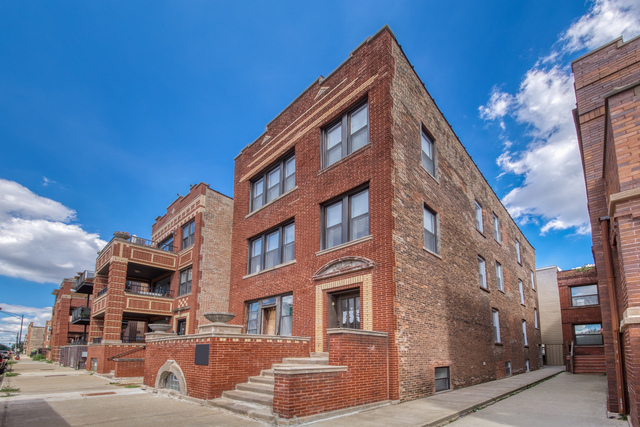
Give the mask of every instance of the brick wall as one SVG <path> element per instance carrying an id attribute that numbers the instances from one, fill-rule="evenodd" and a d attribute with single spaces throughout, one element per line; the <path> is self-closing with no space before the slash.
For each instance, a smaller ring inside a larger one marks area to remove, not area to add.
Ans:
<path id="1" fill-rule="evenodd" d="M 300 417 L 387 400 L 390 396 L 388 339 L 386 334 L 335 330 L 329 334 L 329 365 L 348 367 L 346 372 L 334 372 L 287 374 L 274 370 L 274 391 L 273 412 L 283 418 Z"/>
<path id="2" fill-rule="evenodd" d="M 637 184 L 637 134 L 638 122 L 637 115 L 631 112 L 634 95 L 630 93 L 640 80 L 640 37 L 624 42 L 620 38 L 574 61 L 572 67 L 574 75 L 577 107 L 574 111 L 586 183 L 592 234 L 594 258 L 598 273 L 598 286 L 602 316 L 605 356 L 607 370 L 608 410 L 615 412 L 619 410 L 619 402 L 627 397 L 618 395 L 613 334 L 618 325 L 612 325 L 612 314 L 622 318 L 625 309 L 638 305 L 640 300 L 631 296 L 640 293 L 637 270 L 638 249 L 633 236 L 638 228 L 635 218 L 640 210 L 636 195 L 609 209 L 609 202 L 613 192 L 634 189 Z M 623 330 L 623 342 L 626 391 L 630 405 L 629 409 L 634 425 L 638 425 L 638 402 L 634 391 L 640 384 L 640 378 L 633 368 L 634 362 L 640 356 L 636 351 L 633 335 Z M 603 241 L 600 220 L 604 217 L 610 217 L 608 223 L 611 241 Z M 616 297 L 609 294 L 607 273 L 610 266 L 613 270 Z M 604 245 L 608 246 L 613 258 L 613 267 L 605 264 Z M 611 299 L 618 308 L 618 313 L 611 313 Z"/>
<path id="3" fill-rule="evenodd" d="M 125 358 L 142 358 L 145 354 L 143 345 L 137 344 L 97 344 L 93 345 L 89 345 L 87 349 L 87 354 L 86 369 L 91 371 L 91 359 L 98 359 L 97 373 L 104 374 L 108 374 L 116 369 L 116 362 L 111 359 L 115 356 L 119 356 Z M 142 375 L 133 375 L 137 377 Z"/>
<path id="4" fill-rule="evenodd" d="M 114 375 L 115 378 L 138 377 L 144 377 L 145 358 L 122 358 L 114 360 L 115 364 Z"/>
<path id="5" fill-rule="evenodd" d="M 259 375 L 261 370 L 271 368 L 272 364 L 281 362 L 284 357 L 309 357 L 309 341 L 302 339 L 267 339 L 247 336 L 237 337 L 197 337 L 176 338 L 159 341 L 148 341 L 145 357 L 144 385 L 154 387 L 159 369 L 169 360 L 175 361 L 180 367 L 185 377 L 188 396 L 200 399 L 211 399 L 220 397 L 223 391 L 234 389 L 236 384 L 246 382 L 250 376 Z M 195 365 L 195 349 L 198 344 L 209 345 L 209 365 Z"/>

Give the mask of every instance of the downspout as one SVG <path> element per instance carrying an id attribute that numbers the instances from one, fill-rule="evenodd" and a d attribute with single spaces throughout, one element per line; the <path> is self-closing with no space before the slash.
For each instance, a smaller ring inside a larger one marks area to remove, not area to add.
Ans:
<path id="1" fill-rule="evenodd" d="M 609 301 L 611 316 L 615 368 L 619 410 L 619 413 L 626 415 L 624 387 L 624 382 L 621 359 L 620 326 L 618 311 L 617 297 L 614 278 L 613 265 L 609 243 L 609 228 L 610 218 L 607 216 L 600 218 L 602 244 L 607 282 L 607 286 L 609 297 Z"/>

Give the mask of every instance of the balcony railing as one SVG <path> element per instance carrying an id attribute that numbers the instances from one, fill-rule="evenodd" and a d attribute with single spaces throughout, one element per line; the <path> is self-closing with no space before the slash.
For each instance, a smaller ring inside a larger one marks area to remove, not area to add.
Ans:
<path id="1" fill-rule="evenodd" d="M 70 345 L 87 345 L 87 340 L 82 338 L 78 338 L 73 340 Z"/>
<path id="2" fill-rule="evenodd" d="M 71 323 L 75 322 L 79 320 L 90 320 L 91 312 L 91 308 L 89 307 L 81 307 L 83 306 L 75 308 L 72 312 L 71 319 Z"/>
<path id="3" fill-rule="evenodd" d="M 76 284 L 75 288 L 80 288 L 83 283 L 87 283 L 92 286 L 95 274 L 94 271 L 86 270 L 76 279 Z"/>
<path id="4" fill-rule="evenodd" d="M 122 336 L 122 343 L 145 343 L 145 337 L 143 336 L 132 336 L 134 337 L 128 336 Z"/>
<path id="5" fill-rule="evenodd" d="M 107 286 L 104 287 L 104 288 L 100 290 L 97 294 L 97 297 L 101 297 L 100 296 L 105 294 L 107 291 Z"/>
<path id="6" fill-rule="evenodd" d="M 140 246 L 158 249 L 169 252 L 174 252 L 175 248 L 173 244 L 173 239 L 162 241 L 164 242 L 159 242 L 148 239 L 143 238 L 133 235 L 128 235 L 128 233 L 123 233 L 119 232 L 114 234 L 114 236 L 124 240 L 128 241 L 133 244 Z"/>
<path id="7" fill-rule="evenodd" d="M 166 297 L 173 298 L 173 291 L 166 287 L 152 287 L 147 283 L 132 281 L 126 281 L 125 292 L 133 293 L 141 295 L 153 296 L 158 297 Z"/>
<path id="8" fill-rule="evenodd" d="M 96 338 L 93 338 L 92 341 L 93 344 L 100 344 L 102 342 L 102 338 L 100 337 Z"/>

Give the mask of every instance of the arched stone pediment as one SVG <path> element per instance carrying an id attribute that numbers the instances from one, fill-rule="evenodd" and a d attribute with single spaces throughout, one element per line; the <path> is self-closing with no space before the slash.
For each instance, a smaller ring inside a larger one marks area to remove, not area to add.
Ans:
<path id="1" fill-rule="evenodd" d="M 319 280 L 340 275 L 362 270 L 373 268 L 375 265 L 372 260 L 362 257 L 343 257 L 331 261 L 319 269 L 313 276 L 313 280 Z"/>
<path id="2" fill-rule="evenodd" d="M 163 383 L 166 379 L 166 377 L 169 373 L 173 373 L 178 380 L 180 387 L 180 395 L 187 395 L 187 388 L 186 379 L 180 366 L 173 360 L 167 360 L 160 368 L 157 373 L 156 377 L 155 388 L 157 390 L 163 388 Z"/>

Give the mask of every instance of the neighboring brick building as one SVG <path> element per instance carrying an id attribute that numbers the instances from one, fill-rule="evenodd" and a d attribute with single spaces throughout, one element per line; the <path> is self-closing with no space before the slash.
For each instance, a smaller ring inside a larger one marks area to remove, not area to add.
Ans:
<path id="1" fill-rule="evenodd" d="M 381 400 L 410 400 L 538 368 L 540 336 L 537 317 L 537 297 L 534 280 L 535 252 L 484 178 L 423 85 L 389 28 L 385 27 L 354 50 L 346 61 L 327 77 L 318 79 L 267 125 L 266 132 L 236 156 L 230 311 L 238 315 L 232 322 L 254 335 L 309 337 L 312 351 L 329 353 L 330 363 L 348 365 L 347 378 L 362 378 L 342 392 L 332 373 L 314 393 L 333 393 L 329 404 L 300 410 L 280 401 L 280 385 L 294 394 L 311 387 L 311 383 L 276 378 L 275 411 L 284 417 L 308 415 L 320 407 L 335 409 Z M 379 373 L 382 365 L 385 370 L 383 383 L 363 380 Z M 360 329 L 360 335 L 342 335 L 333 328 Z M 389 345 L 380 356 L 370 351 Z"/>
<path id="2" fill-rule="evenodd" d="M 86 325 L 72 323 L 71 318 L 74 311 L 80 307 L 86 307 L 88 303 L 89 294 L 75 292 L 76 278 L 65 278 L 58 289 L 56 289 L 51 293 L 56 296 L 52 311 L 50 342 L 50 351 L 47 356 L 52 360 L 56 362 L 60 361 L 61 348 L 70 344 L 74 343 L 82 345 L 86 343 L 86 336 L 88 332 Z"/>
<path id="3" fill-rule="evenodd" d="M 48 360 L 51 360 L 51 353 L 52 355 L 51 346 L 51 333 L 52 331 L 51 320 L 47 320 L 45 326 L 45 337 L 43 345 L 45 351 L 44 355 L 45 354 Z"/>
<path id="4" fill-rule="evenodd" d="M 560 295 L 558 285 L 558 272 L 561 270 L 556 266 L 551 266 L 542 268 L 536 270 L 536 281 L 538 289 L 538 297 L 541 337 L 541 341 L 543 349 L 543 364 L 553 366 L 563 366 L 566 364 L 563 352 L 563 336 L 562 319 L 560 303 Z"/>
<path id="5" fill-rule="evenodd" d="M 30 322 L 25 340 L 26 350 L 26 354 L 29 355 L 33 352 L 36 352 L 40 354 L 44 354 L 45 327 L 39 326 L 34 326 L 34 322 Z"/>
<path id="6" fill-rule="evenodd" d="M 608 410 L 616 412 L 628 413 L 633 426 L 639 426 L 640 388 L 640 287 L 640 249 L 637 238 L 640 228 L 637 218 L 640 214 L 640 115 L 640 37 L 626 42 L 619 38 L 572 62 L 577 103 L 574 115 L 585 175 L 591 224 L 594 256 L 598 275 L 598 293 L 601 306 L 608 387 Z"/>
<path id="7" fill-rule="evenodd" d="M 570 270 L 558 272 L 558 284 L 561 307 L 564 357 L 569 356 L 573 344 L 573 358 L 570 368 L 575 374 L 586 373 L 605 373 L 604 347 L 602 333 L 602 318 L 597 287 L 597 272 L 595 267 L 583 267 Z"/>
<path id="8" fill-rule="evenodd" d="M 204 319 L 203 313 L 211 311 L 228 311 L 229 265 L 233 200 L 209 188 L 207 184 L 201 183 L 191 187 L 188 195 L 179 197 L 168 207 L 165 216 L 155 218 L 150 240 L 118 232 L 99 254 L 96 263 L 96 273 L 94 281 L 87 369 L 93 369 L 102 374 L 117 370 L 116 361 L 137 364 L 135 369 L 123 364 L 120 369 L 123 376 L 142 376 L 144 335 L 148 330 L 148 323 L 168 323 L 178 335 L 193 334 Z"/>

